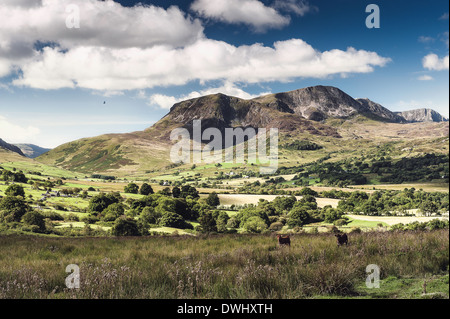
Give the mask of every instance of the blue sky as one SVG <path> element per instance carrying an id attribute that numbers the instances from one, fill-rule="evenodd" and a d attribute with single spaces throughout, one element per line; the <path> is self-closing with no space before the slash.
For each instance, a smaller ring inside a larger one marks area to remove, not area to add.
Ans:
<path id="1" fill-rule="evenodd" d="M 432 1 L 288 0 L 227 0 L 139 1 L 60 0 L 51 0 L 44 3 L 34 0 L 4 0 L 0 6 L 0 137 L 11 143 L 27 142 L 50 148 L 75 139 L 109 133 L 131 132 L 147 128 L 167 113 L 171 105 L 180 100 L 205 94 L 220 92 L 245 98 L 317 85 L 336 86 L 355 98 L 366 97 L 394 111 L 429 107 L 448 117 L 449 93 L 448 41 L 449 37 L 448 1 Z M 366 28 L 366 5 L 376 3 L 380 9 L 380 29 Z"/>

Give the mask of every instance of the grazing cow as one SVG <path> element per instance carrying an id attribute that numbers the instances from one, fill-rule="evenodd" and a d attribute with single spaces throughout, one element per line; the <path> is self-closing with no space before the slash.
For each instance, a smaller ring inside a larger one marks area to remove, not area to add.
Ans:
<path id="1" fill-rule="evenodd" d="M 338 246 L 344 245 L 342 244 L 348 245 L 348 237 L 346 233 L 342 234 L 335 234 L 336 238 L 337 236 L 337 240 Z"/>
<path id="2" fill-rule="evenodd" d="M 290 239 L 289 235 L 277 235 L 278 242 L 280 246 L 280 247 L 284 245 L 286 245 L 290 247 Z"/>

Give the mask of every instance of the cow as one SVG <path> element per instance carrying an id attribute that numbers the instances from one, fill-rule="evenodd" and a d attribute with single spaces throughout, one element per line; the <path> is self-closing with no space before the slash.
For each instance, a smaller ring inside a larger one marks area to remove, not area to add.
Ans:
<path id="1" fill-rule="evenodd" d="M 289 235 L 277 235 L 278 242 L 280 247 L 284 245 L 286 245 L 290 247 L 290 239 Z"/>
<path id="2" fill-rule="evenodd" d="M 348 237 L 346 233 L 342 234 L 335 234 L 335 235 L 337 238 L 337 245 L 339 246 L 344 245 L 342 244 L 348 245 Z"/>

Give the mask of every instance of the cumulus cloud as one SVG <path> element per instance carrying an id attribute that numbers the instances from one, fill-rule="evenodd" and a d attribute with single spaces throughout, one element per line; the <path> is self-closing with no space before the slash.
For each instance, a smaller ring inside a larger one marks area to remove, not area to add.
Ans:
<path id="1" fill-rule="evenodd" d="M 161 44 L 169 44 L 173 46 L 185 45 L 194 42 L 203 35 L 203 28 L 199 19 L 193 19 L 188 16 L 176 6 L 171 6 L 166 10 L 157 6 L 138 5 L 131 7 L 124 7 L 120 4 L 111 0 L 104 1 L 92 0 L 43 0 L 42 5 L 29 7 L 15 6 L 8 2 L 0 4 L 0 35 L 5 39 L 14 40 L 19 33 L 22 42 L 33 42 L 37 40 L 45 42 L 58 42 L 62 47 L 69 48 L 81 45 L 89 45 L 113 47 L 117 48 L 134 46 L 143 48 Z M 80 28 L 68 28 L 66 22 L 72 13 L 69 9 L 74 7 L 78 9 L 80 21 Z"/>
<path id="2" fill-rule="evenodd" d="M 204 35 L 201 21 L 193 18 L 174 6 L 167 9 L 140 4 L 133 7 L 125 7 L 111 0 L 104 1 L 92 0 L 43 0 L 36 5 L 32 1 L 24 0 L 17 2 L 9 0 L 0 4 L 0 77 L 4 77 L 17 70 L 17 75 L 12 82 L 13 85 L 48 90 L 67 88 L 84 88 L 116 94 L 126 90 L 140 90 L 162 86 L 184 85 L 191 81 L 205 82 L 218 80 L 227 83 L 251 83 L 294 80 L 303 77 L 322 78 L 334 75 L 346 76 L 351 73 L 366 73 L 385 65 L 390 60 L 372 52 L 356 49 L 319 51 L 299 38 L 276 42 L 271 46 L 259 44 L 237 46 L 221 41 L 209 39 Z M 253 9 L 250 20 L 255 28 L 270 25 L 280 25 L 288 21 L 275 10 L 255 0 L 226 1 L 226 8 L 220 0 L 206 1 L 198 0 L 193 3 L 193 8 L 205 8 L 204 14 L 215 16 L 214 10 L 222 10 L 222 19 L 247 19 L 248 10 Z M 80 10 L 80 28 L 68 29 L 65 24 L 67 16 L 66 8 L 68 4 L 78 6 Z M 299 6 L 304 1 L 284 0 L 288 3 Z M 208 5 L 217 1 L 217 7 L 213 8 Z M 234 10 L 242 12 L 231 17 Z"/>
<path id="3" fill-rule="evenodd" d="M 445 70 L 449 70 L 449 55 L 446 56 L 442 58 L 439 58 L 438 55 L 434 54 L 435 53 L 431 53 L 429 54 L 423 58 L 422 63 L 424 68 L 430 70 L 440 71 Z"/>
<path id="4" fill-rule="evenodd" d="M 122 49 L 99 47 L 78 47 L 65 52 L 56 48 L 46 47 L 38 57 L 22 66 L 22 75 L 12 83 L 16 85 L 45 89 L 71 88 L 76 87 L 98 90 L 127 90 L 151 88 L 157 86 L 182 85 L 194 80 L 204 81 L 217 80 L 250 83 L 278 81 L 288 81 L 300 77 L 323 78 L 334 74 L 363 73 L 372 72 L 375 66 L 383 66 L 390 61 L 374 52 L 350 48 L 343 50 L 318 51 L 302 40 L 298 39 L 277 42 L 271 47 L 260 44 L 236 46 L 224 42 L 203 38 L 183 48 L 174 48 L 167 46 L 155 46 L 151 48 L 130 48 Z"/>
<path id="5" fill-rule="evenodd" d="M 24 63 L 37 57 L 43 58 L 35 45 L 57 47 L 62 51 L 83 47 L 128 48 L 132 47 L 145 48 L 161 45 L 178 47 L 193 43 L 204 36 L 203 27 L 200 20 L 192 18 L 175 6 L 171 6 L 167 10 L 156 6 L 138 5 L 131 7 L 124 7 L 118 3 L 111 0 L 104 1 L 92 0 L 44 0 L 40 1 L 30 0 L 5 0 L 0 3 L 0 78 L 8 75 L 16 66 L 20 67 Z M 74 12 L 67 8 L 78 8 L 80 28 L 68 28 L 66 22 Z M 67 83 L 61 84 L 66 87 Z"/>
<path id="6" fill-rule="evenodd" d="M 266 6 L 261 2 L 257 0 L 197 0 L 192 3 L 191 8 L 194 11 L 204 18 L 208 18 L 231 24 L 244 24 L 249 25 L 254 28 L 255 31 L 262 32 L 271 28 L 280 28 L 290 24 L 290 17 L 281 15 L 278 11 L 271 7 Z"/>

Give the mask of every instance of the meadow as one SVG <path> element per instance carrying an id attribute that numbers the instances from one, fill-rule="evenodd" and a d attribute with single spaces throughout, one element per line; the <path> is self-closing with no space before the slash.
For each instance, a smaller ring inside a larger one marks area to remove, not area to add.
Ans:
<path id="1" fill-rule="evenodd" d="M 330 234 L 293 234 L 291 248 L 278 248 L 274 235 L 236 235 L 170 236 L 104 238 L 54 238 L 39 236 L 0 235 L 0 298 L 86 298 L 169 299 L 178 298 L 262 299 L 321 298 L 448 298 L 449 230 L 430 231 L 382 232 L 369 232 L 350 234 L 348 246 L 337 247 L 335 237 Z M 65 287 L 66 267 L 71 264 L 79 265 L 80 272 L 80 289 L 70 289 Z M 367 288 L 365 283 L 367 277 L 366 268 L 370 263 L 380 267 L 380 288 Z"/>

